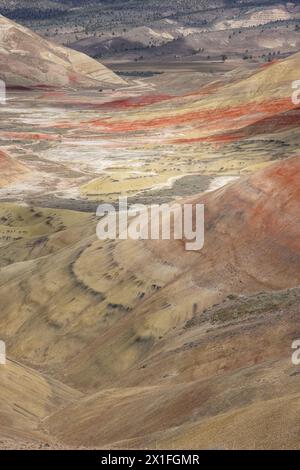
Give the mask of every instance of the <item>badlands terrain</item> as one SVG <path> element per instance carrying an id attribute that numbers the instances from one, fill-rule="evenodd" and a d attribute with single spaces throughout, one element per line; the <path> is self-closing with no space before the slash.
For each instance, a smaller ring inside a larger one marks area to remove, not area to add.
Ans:
<path id="1" fill-rule="evenodd" d="M 0 366 L 0 448 L 39 448 L 286 449 L 299 448 L 300 369 L 292 363 L 292 342 L 300 338 L 300 247 L 299 243 L 300 211 L 299 106 L 292 102 L 292 82 L 300 79 L 300 58 L 297 27 L 298 3 L 264 2 L 263 9 L 255 2 L 242 2 L 238 9 L 208 22 L 212 2 L 198 2 L 215 41 L 219 34 L 232 35 L 240 27 L 243 34 L 267 24 L 271 28 L 272 60 L 264 60 L 261 42 L 256 60 L 241 58 L 238 51 L 232 59 L 188 57 L 184 47 L 177 61 L 171 56 L 164 62 L 152 55 L 145 64 L 128 55 L 121 65 L 118 52 L 108 55 L 105 63 L 122 72 L 121 77 L 90 57 L 62 46 L 67 33 L 59 28 L 72 19 L 72 9 L 63 15 L 63 3 L 49 1 L 18 11 L 11 1 L 0 12 L 19 16 L 42 34 L 55 17 L 58 23 L 57 43 L 41 38 L 23 26 L 0 16 L 0 76 L 7 84 L 7 102 L 0 104 L 0 338 L 7 343 L 7 364 Z M 205 246 L 199 252 L 187 252 L 181 240 L 98 240 L 96 236 L 96 206 L 101 202 L 117 203 L 119 195 L 127 195 L 130 202 L 188 202 L 205 204 Z M 161 2 L 155 21 L 162 22 L 160 14 L 184 22 L 184 30 L 196 21 L 196 12 L 187 16 L 186 2 Z M 134 9 L 132 29 L 145 26 L 145 15 Z M 288 46 L 276 58 L 273 36 Z M 75 48 L 86 51 L 86 38 L 79 38 Z M 215 10 L 234 7 L 215 1 Z M 286 30 L 284 35 L 272 29 L 277 26 Z M 183 42 L 195 40 L 192 31 Z M 96 8 L 92 1 L 86 15 Z M 149 13 L 149 24 L 155 20 Z"/>

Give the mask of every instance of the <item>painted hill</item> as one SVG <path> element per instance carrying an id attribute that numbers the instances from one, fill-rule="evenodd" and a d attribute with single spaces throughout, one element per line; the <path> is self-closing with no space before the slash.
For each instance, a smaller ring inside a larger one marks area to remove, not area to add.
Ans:
<path id="1" fill-rule="evenodd" d="M 99 86 L 108 87 L 123 85 L 125 82 L 103 65 L 83 54 L 61 46 L 59 46 L 46 40 L 24 27 L 0 15 L 0 57 L 1 65 L 0 78 L 5 81 L 7 86 L 52 86 L 95 87 Z"/>

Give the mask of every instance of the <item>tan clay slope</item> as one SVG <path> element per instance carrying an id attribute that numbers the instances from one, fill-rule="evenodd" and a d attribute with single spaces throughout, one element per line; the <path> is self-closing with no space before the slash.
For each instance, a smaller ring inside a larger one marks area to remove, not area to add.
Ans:
<path id="1" fill-rule="evenodd" d="M 212 449 L 258 448 L 262 449 L 281 448 L 299 448 L 299 422 L 297 415 L 300 397 L 299 389 L 300 383 L 299 372 L 291 361 L 291 344 L 298 336 L 300 321 L 298 310 L 300 291 L 296 289 L 275 294 L 263 294 L 225 302 L 205 314 L 199 313 L 181 329 L 161 342 L 161 347 L 146 360 L 141 367 L 132 369 L 128 375 L 139 381 L 139 386 L 129 387 L 127 383 L 117 389 L 109 389 L 82 399 L 49 417 L 45 423 L 50 433 L 66 445 L 79 445 L 115 448 L 155 448 Z"/>
<path id="2" fill-rule="evenodd" d="M 39 85 L 52 86 L 88 86 L 93 87 L 101 86 L 108 87 L 122 85 L 126 83 L 111 71 L 101 64 L 85 55 L 55 44 L 48 41 L 39 36 L 28 29 L 0 15 L 0 59 L 1 65 L 0 78 L 5 81 L 7 86 L 35 86 Z"/>
<path id="3" fill-rule="evenodd" d="M 29 171 L 24 164 L 21 163 L 9 156 L 7 153 L 0 149 L 0 188 L 18 180 L 25 176 Z"/>
<path id="4" fill-rule="evenodd" d="M 42 430 L 42 420 L 60 408 L 65 406 L 71 401 L 80 397 L 79 393 L 56 381 L 45 377 L 39 373 L 23 365 L 8 359 L 6 365 L 0 365 L 0 447 L 3 448 L 7 441 L 12 441 L 18 446 L 23 443 L 30 442 L 36 445 L 39 443 L 51 442 L 51 438 Z"/>

